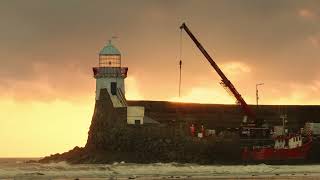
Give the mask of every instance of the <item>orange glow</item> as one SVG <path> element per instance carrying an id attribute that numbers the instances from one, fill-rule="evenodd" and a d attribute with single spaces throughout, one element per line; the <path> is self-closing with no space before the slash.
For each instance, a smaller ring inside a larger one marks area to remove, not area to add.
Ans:
<path id="1" fill-rule="evenodd" d="M 0 157 L 36 157 L 48 155 L 53 153 L 62 152 L 69 150 L 75 146 L 84 146 L 86 141 L 88 129 L 90 124 L 93 111 L 93 101 L 84 102 L 80 104 L 57 100 L 50 103 L 36 102 L 20 103 L 10 100 L 0 102 L 0 117 L 1 121 L 0 132 L 0 140 L 1 144 L 0 153 Z"/>
<path id="2" fill-rule="evenodd" d="M 222 91 L 224 91 L 223 89 L 219 90 L 216 90 L 208 88 L 204 88 L 198 87 L 200 88 L 192 88 L 188 93 L 184 94 L 179 98 L 180 97 L 174 97 L 170 99 L 169 100 L 169 101 L 180 102 L 191 102 L 195 103 L 212 104 L 234 104 L 235 102 L 235 100 L 225 92 Z"/>
<path id="3" fill-rule="evenodd" d="M 94 108 L 94 96 L 90 96 L 74 101 L 76 102 L 70 101 L 56 100 L 51 102 L 29 101 L 21 102 L 9 99 L 4 100 L 4 97 L 0 102 L 0 117 L 1 121 L 0 132 L 0 141 L 2 145 L 0 149 L 0 157 L 35 157 L 44 156 L 55 153 L 68 151 L 69 150 L 76 146 L 84 146 L 86 142 L 89 128 Z M 138 90 L 138 86 L 134 77 L 128 77 L 126 81 L 127 89 L 127 98 L 133 100 L 142 99 L 142 97 Z"/>
<path id="4" fill-rule="evenodd" d="M 143 97 L 141 93 L 141 91 L 139 91 L 139 89 L 136 79 L 132 76 L 128 77 L 125 80 L 126 97 L 126 99 L 131 100 L 142 100 L 143 98 Z"/>

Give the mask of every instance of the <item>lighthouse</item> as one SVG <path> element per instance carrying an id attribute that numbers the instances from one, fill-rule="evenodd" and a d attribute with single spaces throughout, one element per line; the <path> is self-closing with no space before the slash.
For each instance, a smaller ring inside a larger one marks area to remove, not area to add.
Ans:
<path id="1" fill-rule="evenodd" d="M 96 80 L 96 100 L 100 100 L 100 93 L 101 89 L 107 89 L 109 95 L 112 101 L 114 107 L 126 107 L 127 105 L 125 97 L 125 85 L 124 80 L 127 76 L 128 67 L 122 67 L 121 58 L 121 53 L 112 43 L 110 39 L 107 44 L 100 50 L 99 55 L 99 67 L 93 67 L 93 73 Z"/>
<path id="2" fill-rule="evenodd" d="M 122 67 L 121 58 L 121 53 L 112 43 L 110 39 L 109 42 L 100 50 L 99 55 L 99 67 L 93 67 L 93 74 L 96 81 L 96 101 L 100 100 L 100 93 L 102 89 L 106 89 L 109 95 L 113 105 L 113 108 L 125 108 L 127 115 L 126 119 L 127 124 L 140 125 L 144 124 L 145 120 L 144 114 L 145 108 L 142 106 L 128 106 L 125 96 L 125 78 L 127 77 L 128 67 Z"/>

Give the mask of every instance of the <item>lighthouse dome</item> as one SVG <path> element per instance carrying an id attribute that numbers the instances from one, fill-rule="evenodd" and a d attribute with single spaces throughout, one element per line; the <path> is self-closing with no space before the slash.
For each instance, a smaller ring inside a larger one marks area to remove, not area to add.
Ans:
<path id="1" fill-rule="evenodd" d="M 121 55 L 120 51 L 111 43 L 111 40 L 109 40 L 108 44 L 103 47 L 99 53 L 99 55 Z"/>

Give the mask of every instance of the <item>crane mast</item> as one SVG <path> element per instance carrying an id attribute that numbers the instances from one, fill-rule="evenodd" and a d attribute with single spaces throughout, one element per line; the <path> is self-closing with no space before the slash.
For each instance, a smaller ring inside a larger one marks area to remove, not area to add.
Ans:
<path id="1" fill-rule="evenodd" d="M 184 22 L 180 27 L 180 29 L 184 29 L 189 36 L 199 49 L 211 65 L 222 79 L 220 84 L 221 84 L 225 87 L 227 91 L 232 93 L 232 95 L 236 98 L 237 102 L 237 104 L 239 104 L 244 113 L 249 119 L 251 122 L 255 124 L 256 122 L 256 116 L 242 97 L 231 82 L 225 75 L 215 62 L 207 52 L 201 44 L 186 25 Z"/>

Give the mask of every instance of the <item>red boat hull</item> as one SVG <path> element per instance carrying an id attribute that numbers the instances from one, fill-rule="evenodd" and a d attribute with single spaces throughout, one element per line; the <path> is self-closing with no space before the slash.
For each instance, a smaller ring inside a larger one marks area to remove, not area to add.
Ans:
<path id="1" fill-rule="evenodd" d="M 252 149 L 244 148 L 242 152 L 242 159 L 245 161 L 265 161 L 286 160 L 301 160 L 306 159 L 307 156 L 311 148 L 312 143 L 311 140 L 299 147 L 291 149 L 275 149 L 272 147 L 264 147 Z"/>

